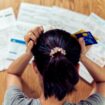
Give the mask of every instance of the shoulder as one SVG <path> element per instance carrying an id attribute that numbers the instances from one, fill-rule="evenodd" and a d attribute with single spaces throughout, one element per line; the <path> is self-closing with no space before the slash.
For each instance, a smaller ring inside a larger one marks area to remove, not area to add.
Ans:
<path id="1" fill-rule="evenodd" d="M 17 86 L 13 86 L 8 89 L 7 90 L 5 94 L 4 99 L 3 105 L 34 105 L 32 104 L 36 105 L 40 105 L 40 101 L 37 99 L 29 98 L 23 93 L 21 89 L 20 90 Z"/>
<path id="2" fill-rule="evenodd" d="M 100 93 L 96 93 L 90 96 L 85 100 L 81 100 L 79 103 L 79 105 L 105 105 L 105 97 L 103 97 Z"/>
<path id="3" fill-rule="evenodd" d="M 85 100 L 81 100 L 80 102 L 76 104 L 77 103 L 66 103 L 63 105 L 105 105 L 105 97 L 104 97 L 100 94 L 98 93 L 96 93 L 90 96 Z"/>

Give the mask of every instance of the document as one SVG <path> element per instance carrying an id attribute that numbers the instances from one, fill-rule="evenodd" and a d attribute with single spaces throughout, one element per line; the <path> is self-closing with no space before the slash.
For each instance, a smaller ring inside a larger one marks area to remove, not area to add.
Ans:
<path id="1" fill-rule="evenodd" d="M 77 13 L 64 9 L 57 7 L 47 7 L 36 5 L 26 3 L 22 3 L 20 7 L 17 21 L 27 23 L 33 24 L 39 26 L 37 25 L 41 26 L 40 25 L 44 26 L 45 30 L 45 31 L 50 29 L 54 29 L 56 28 L 65 30 L 71 33 L 73 33 L 81 29 L 82 28 L 83 28 L 82 20 L 83 21 L 86 17 L 87 19 L 87 16 Z"/>
<path id="2" fill-rule="evenodd" d="M 91 19 L 92 20 L 99 26 L 104 27 L 105 29 L 105 20 L 94 13 L 90 13 L 92 14 L 89 16 Z"/>
<path id="3" fill-rule="evenodd" d="M 53 14 L 53 19 L 51 20 L 53 20 L 51 24 L 51 25 L 57 27 L 55 28 L 60 28 L 65 30 L 71 33 L 73 33 L 80 30 L 82 28 L 83 28 L 82 20 L 83 21 L 86 17 L 87 19 L 87 16 L 82 14 L 78 13 L 65 9 L 59 7 L 53 6 L 52 10 Z"/>
<path id="4" fill-rule="evenodd" d="M 36 5 L 26 3 L 22 3 L 20 7 L 18 16 L 17 20 L 20 21 L 27 23 L 41 25 L 48 25 L 49 24 L 50 16 L 50 11 L 51 13 L 50 9 L 52 8 L 38 5 Z"/>
<path id="5" fill-rule="evenodd" d="M 98 44 L 92 45 L 92 46 L 86 54 L 86 56 L 98 65 L 102 67 L 104 67 L 105 65 L 105 44 L 99 41 L 98 40 Z"/>
<path id="6" fill-rule="evenodd" d="M 26 44 L 24 40 L 18 38 L 12 37 L 10 40 L 8 48 L 8 54 L 7 59 L 10 60 L 14 60 L 26 51 Z"/>
<path id="7" fill-rule="evenodd" d="M 92 13 L 87 19 L 86 18 L 83 24 L 84 24 L 84 29 L 88 31 L 92 32 L 93 35 L 99 40 L 105 43 L 105 29 L 104 31 L 105 25 L 105 21 L 101 18 L 95 14 Z"/>
<path id="8" fill-rule="evenodd" d="M 80 64 L 79 73 L 80 77 L 89 83 L 92 83 L 94 79 L 93 78 L 84 65 L 80 62 L 78 63 Z"/>
<path id="9" fill-rule="evenodd" d="M 98 42 L 98 44 L 92 46 L 90 50 L 88 51 L 87 56 L 87 57 L 97 64 L 102 67 L 105 65 L 105 29 L 104 31 L 105 24 L 105 20 L 93 13 L 86 19 L 86 21 L 84 23 L 84 29 L 88 31 L 92 32 L 92 33 L 97 40 Z"/>
<path id="10" fill-rule="evenodd" d="M 16 22 L 15 16 L 12 8 L 6 8 L 8 9 L 1 10 L 0 13 L 0 25 L 1 23 L 0 28 L 0 70 L 2 70 L 3 69 L 5 65 L 5 61 L 7 52 L 7 48 L 10 36 L 11 36 L 13 31 L 14 31 L 15 22 Z"/>

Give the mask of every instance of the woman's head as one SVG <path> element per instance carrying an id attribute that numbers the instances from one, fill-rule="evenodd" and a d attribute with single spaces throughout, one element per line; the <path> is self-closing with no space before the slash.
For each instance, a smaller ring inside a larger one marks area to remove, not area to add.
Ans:
<path id="1" fill-rule="evenodd" d="M 80 56 L 81 49 L 79 44 L 77 40 L 70 35 L 71 34 L 67 32 L 62 30 L 56 29 L 45 32 L 41 34 L 37 41 L 37 44 L 33 46 L 32 51 L 33 54 L 35 58 L 35 62 L 39 71 L 43 78 L 44 90 L 44 94 L 45 98 L 47 98 L 51 96 L 55 96 L 58 100 L 62 100 L 66 95 L 74 90 L 75 86 L 79 79 L 79 76 L 76 67 L 78 63 Z M 65 53 L 61 53 L 61 51 L 55 51 L 55 52 L 51 54 L 51 51 L 55 49 L 53 48 L 59 48 L 63 50 L 64 52 Z"/>

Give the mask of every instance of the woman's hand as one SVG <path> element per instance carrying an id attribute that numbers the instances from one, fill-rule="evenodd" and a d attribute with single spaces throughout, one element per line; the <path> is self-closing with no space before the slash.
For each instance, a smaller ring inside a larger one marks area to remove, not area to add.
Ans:
<path id="1" fill-rule="evenodd" d="M 78 39 L 79 43 L 81 47 L 81 52 L 80 61 L 84 55 L 85 56 L 87 52 L 91 46 L 91 45 L 86 46 L 85 43 L 84 39 L 82 37 Z"/>
<path id="2" fill-rule="evenodd" d="M 31 53 L 31 50 L 34 44 L 36 44 L 37 40 L 37 39 L 43 31 L 43 27 L 41 26 L 39 27 L 35 27 L 37 28 L 31 29 L 24 37 L 25 42 L 26 40 L 27 47 L 26 51 L 27 53 Z"/>

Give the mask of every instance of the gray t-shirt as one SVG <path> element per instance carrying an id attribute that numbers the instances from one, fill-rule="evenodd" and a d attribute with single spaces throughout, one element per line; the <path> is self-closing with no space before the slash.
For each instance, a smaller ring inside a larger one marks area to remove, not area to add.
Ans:
<path id="1" fill-rule="evenodd" d="M 13 86 L 9 88 L 6 92 L 4 99 L 3 105 L 41 105 L 39 99 L 28 98 L 18 87 L 14 86 Z M 81 101 L 77 104 L 70 103 L 66 103 L 63 105 L 105 105 L 105 97 L 103 97 L 98 93 L 96 93 L 92 95 L 88 98 L 86 99 L 88 100 L 83 100 Z"/>

